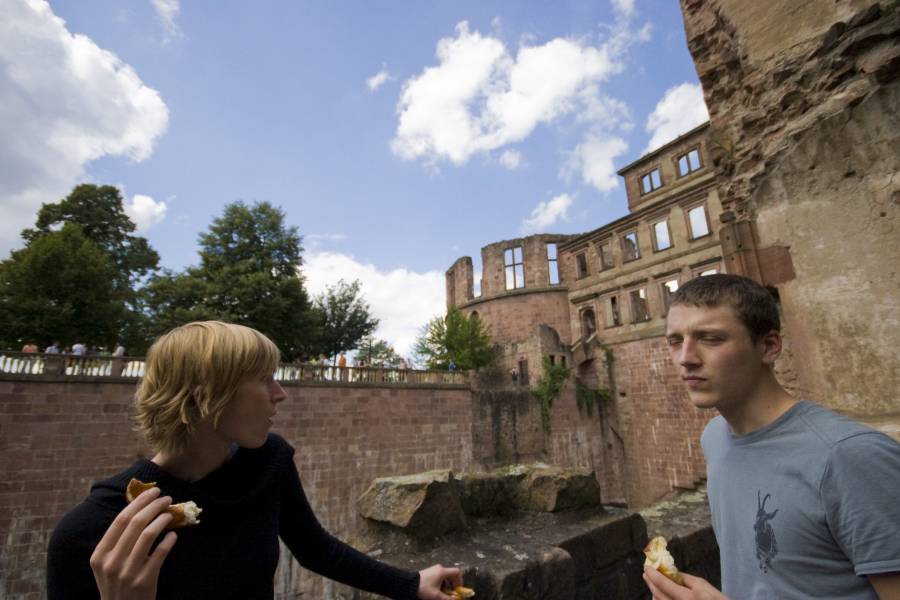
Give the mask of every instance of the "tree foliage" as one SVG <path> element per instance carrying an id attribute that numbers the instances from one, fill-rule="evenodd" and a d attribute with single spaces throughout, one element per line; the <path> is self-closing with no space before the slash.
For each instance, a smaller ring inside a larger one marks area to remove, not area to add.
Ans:
<path id="1" fill-rule="evenodd" d="M 367 366 L 388 367 L 399 367 L 402 363 L 402 359 L 388 342 L 371 336 L 367 336 L 360 341 L 355 360 L 364 362 Z"/>
<path id="2" fill-rule="evenodd" d="M 75 187 L 67 197 L 57 203 L 43 204 L 38 213 L 35 228 L 23 231 L 22 236 L 29 243 L 69 223 L 78 224 L 84 236 L 98 246 L 110 260 L 116 269 L 113 281 L 116 289 L 132 298 L 134 288 L 139 280 L 157 269 L 160 256 L 150 246 L 146 238 L 134 234 L 136 227 L 125 212 L 121 193 L 116 187 L 107 185 L 82 184 Z"/>
<path id="3" fill-rule="evenodd" d="M 327 286 L 326 291 L 318 296 L 315 301 L 315 306 L 321 320 L 320 346 L 329 357 L 358 348 L 360 341 L 374 331 L 379 321 L 370 314 L 369 306 L 359 292 L 361 284 L 358 280 L 348 283 L 342 279 L 332 286 Z"/>
<path id="4" fill-rule="evenodd" d="M 77 341 L 73 335 L 87 344 L 110 345 L 120 340 L 131 349 L 142 346 L 145 337 L 141 298 L 137 289 L 142 280 L 157 269 L 159 258 L 146 239 L 134 234 L 136 227 L 125 212 L 121 194 L 115 186 L 77 185 L 68 196 L 58 202 L 42 204 L 34 227 L 21 232 L 27 246 L 3 263 L 8 275 L 4 301 L 7 305 L 0 324 L 0 329 L 19 331 L 16 335 L 55 340 L 67 345 Z M 31 294 L 15 282 L 27 282 L 32 289 L 45 291 Z M 69 314 L 75 319 L 85 319 L 76 323 L 63 316 Z M 62 256 L 63 247 L 75 254 Z M 104 279 L 96 280 L 95 276 L 102 271 Z M 16 337 L 11 333 L 5 333 L 4 339 Z M 37 315 L 38 310 L 46 311 L 46 316 Z M 95 307 L 103 305 L 103 310 L 96 312 Z"/>
<path id="5" fill-rule="evenodd" d="M 415 351 L 419 358 L 430 369 L 447 369 L 451 361 L 460 369 L 465 370 L 478 369 L 493 364 L 498 356 L 498 349 L 491 341 L 489 333 L 477 315 L 473 314 L 467 317 L 453 306 L 444 317 L 435 317 L 424 328 L 416 342 Z"/>
<path id="6" fill-rule="evenodd" d="M 319 346 L 319 323 L 304 286 L 300 268 L 302 264 L 301 238 L 296 227 L 285 226 L 283 212 L 265 201 L 249 206 L 239 201 L 226 206 L 223 215 L 215 219 L 207 231 L 200 236 L 200 266 L 187 268 L 183 273 L 164 272 L 147 286 L 146 296 L 155 334 L 197 319 L 217 319 L 246 325 L 261 331 L 278 345 L 285 359 L 290 360 L 314 352 Z"/>
<path id="7" fill-rule="evenodd" d="M 79 225 L 69 222 L 57 231 L 50 231 L 33 237 L 25 248 L 12 252 L 9 259 L 0 263 L 0 344 L 17 349 L 23 341 L 36 342 L 41 349 L 56 340 L 67 346 L 77 342 L 93 345 L 112 345 L 118 337 L 126 308 L 115 285 L 118 270 L 105 251 L 85 235 Z"/>

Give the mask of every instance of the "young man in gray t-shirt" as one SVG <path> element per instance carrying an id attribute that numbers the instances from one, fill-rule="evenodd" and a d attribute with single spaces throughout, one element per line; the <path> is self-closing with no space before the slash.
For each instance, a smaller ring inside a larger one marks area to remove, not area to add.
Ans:
<path id="1" fill-rule="evenodd" d="M 657 600 L 732 599 L 900 599 L 900 443 L 813 403 L 795 400 L 776 380 L 772 367 L 781 350 L 780 324 L 776 301 L 766 289 L 749 279 L 731 275 L 713 275 L 692 279 L 674 294 L 667 318 L 667 339 L 671 355 L 684 380 L 692 403 L 699 408 L 716 408 L 720 414 L 707 425 L 701 440 L 707 463 L 708 489 L 714 530 L 720 547 L 723 594 L 703 579 L 686 575 L 686 586 L 678 586 L 653 569 L 645 569 L 644 578 Z"/>

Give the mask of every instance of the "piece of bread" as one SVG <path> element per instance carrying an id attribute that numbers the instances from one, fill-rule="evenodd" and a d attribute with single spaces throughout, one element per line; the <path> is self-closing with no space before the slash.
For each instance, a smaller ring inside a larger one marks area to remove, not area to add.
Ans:
<path id="1" fill-rule="evenodd" d="M 674 559 L 667 549 L 667 543 L 664 537 L 654 537 L 647 545 L 644 550 L 646 558 L 644 566 L 648 566 L 657 570 L 674 582 L 680 585 L 684 586 L 684 578 L 675 565 Z"/>
<path id="2" fill-rule="evenodd" d="M 450 596 L 454 600 L 463 600 L 474 597 L 475 593 L 473 589 L 464 587 L 463 586 L 459 586 L 452 590 L 447 589 L 441 590 L 446 594 Z"/>
<path id="3" fill-rule="evenodd" d="M 167 512 L 174 517 L 167 527 L 167 529 L 174 529 L 199 524 L 198 516 L 203 510 L 192 501 L 187 502 L 171 505 L 167 508 Z M 128 484 L 126 490 L 126 500 L 130 503 L 143 492 L 156 486 L 155 482 L 144 483 L 133 477 Z"/>

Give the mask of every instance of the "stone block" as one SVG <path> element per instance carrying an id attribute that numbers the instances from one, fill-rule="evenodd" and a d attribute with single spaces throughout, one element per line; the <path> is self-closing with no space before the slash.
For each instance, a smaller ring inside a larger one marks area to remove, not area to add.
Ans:
<path id="1" fill-rule="evenodd" d="M 533 470 L 519 485 L 518 505 L 525 510 L 549 512 L 597 506 L 601 505 L 600 488 L 593 471 L 585 467 L 562 468 L 550 467 Z"/>
<path id="2" fill-rule="evenodd" d="M 647 540 L 645 522 L 637 513 L 625 518 L 614 520 L 585 534 L 573 537 L 562 542 L 560 546 L 572 556 L 578 574 L 583 577 L 602 570 L 627 556 L 641 552 Z"/>
<path id="3" fill-rule="evenodd" d="M 570 555 L 561 548 L 552 548 L 543 553 L 539 559 L 529 564 L 523 569 L 506 575 L 501 584 L 499 600 L 575 600 L 576 595 L 575 580 L 575 567 Z"/>
<path id="4" fill-rule="evenodd" d="M 435 537 L 452 531 L 466 528 L 466 522 L 452 473 L 449 469 L 406 476 L 377 478 L 357 502 L 358 513 L 366 519 L 395 526 L 414 538 Z"/>

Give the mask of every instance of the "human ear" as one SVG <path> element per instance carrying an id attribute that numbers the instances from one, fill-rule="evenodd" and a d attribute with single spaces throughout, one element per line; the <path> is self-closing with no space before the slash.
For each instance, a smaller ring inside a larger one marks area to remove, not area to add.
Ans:
<path id="1" fill-rule="evenodd" d="M 771 330 L 761 339 L 760 344 L 762 344 L 763 353 L 762 358 L 764 364 L 773 365 L 782 352 L 783 342 L 779 331 L 775 330 Z"/>

